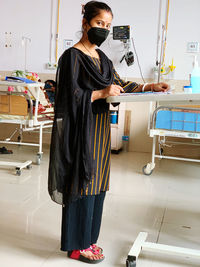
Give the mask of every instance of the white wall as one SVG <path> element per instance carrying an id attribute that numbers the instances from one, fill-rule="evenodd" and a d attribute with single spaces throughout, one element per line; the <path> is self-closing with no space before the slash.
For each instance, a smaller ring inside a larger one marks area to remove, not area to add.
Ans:
<path id="1" fill-rule="evenodd" d="M 172 55 L 175 60 L 175 64 L 177 65 L 176 76 L 177 79 L 188 79 L 188 73 L 190 73 L 192 68 L 192 64 L 193 58 L 190 54 L 186 53 L 187 42 L 196 41 L 200 42 L 200 18 L 199 14 L 200 6 L 200 0 L 174 0 L 172 4 L 170 11 L 169 21 L 169 25 L 168 40 L 166 57 L 168 61 L 171 60 Z M 198 59 L 200 64 L 200 57 L 198 52 Z"/>
<path id="2" fill-rule="evenodd" d="M 55 41 L 56 19 L 56 0 L 16 0 L 0 0 L 0 70 L 12 70 L 24 68 L 24 48 L 21 44 L 21 39 L 23 35 L 31 38 L 31 42 L 28 46 L 27 57 L 27 65 L 29 71 L 42 72 L 56 72 L 45 69 L 45 65 L 49 60 L 50 55 L 51 23 L 51 3 L 54 7 L 53 30 L 54 34 L 53 37 Z M 150 77 L 152 68 L 155 64 L 158 16 L 159 0 L 126 0 L 122 1 L 116 0 L 108 0 L 107 3 L 112 7 L 114 15 L 113 25 L 131 25 L 136 46 L 145 77 Z M 166 53 L 166 64 L 171 63 L 172 56 L 177 67 L 175 75 L 175 79 L 188 79 L 188 75 L 192 67 L 192 58 L 186 52 L 186 45 L 188 41 L 200 41 L 199 13 L 200 7 L 200 0 L 174 0 L 170 2 L 170 11 L 167 48 Z M 59 48 L 59 56 L 63 51 L 63 39 L 73 39 L 75 43 L 79 37 L 81 26 L 81 3 L 86 2 L 79 0 L 61 0 L 60 23 Z M 125 62 L 118 64 L 123 54 L 121 51 L 123 45 L 118 41 L 114 41 L 110 38 L 102 47 L 113 61 L 116 68 L 121 76 L 134 77 L 140 77 L 137 64 L 127 67 Z M 5 48 L 5 32 L 11 32 L 12 37 L 11 40 L 12 48 Z M 167 0 L 163 0 L 163 7 Z M 54 57 L 51 61 L 56 61 Z"/>
<path id="3" fill-rule="evenodd" d="M 0 11 L 0 70 L 7 70 L 24 69 L 24 49 L 22 46 L 22 36 L 24 35 L 31 38 L 32 41 L 28 47 L 28 70 L 39 72 L 44 70 L 44 64 L 48 58 L 50 26 L 50 13 L 49 2 L 51 1 L 45 0 L 39 1 L 23 0 L 19 0 L 15 1 L 11 0 L 1 0 Z M 12 32 L 12 37 L 11 41 L 12 47 L 10 48 L 5 48 L 5 32 Z"/>

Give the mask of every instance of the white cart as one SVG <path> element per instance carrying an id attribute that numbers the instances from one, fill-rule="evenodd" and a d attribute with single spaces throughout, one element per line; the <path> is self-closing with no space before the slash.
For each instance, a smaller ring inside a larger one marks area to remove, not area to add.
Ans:
<path id="1" fill-rule="evenodd" d="M 152 108 L 152 102 L 155 102 L 156 107 L 160 106 L 171 107 L 179 105 L 200 105 L 200 94 L 196 94 L 174 93 L 170 94 L 166 93 L 133 93 L 131 94 L 122 94 L 119 96 L 115 96 L 107 98 L 107 102 L 111 103 L 120 102 L 150 102 L 150 108 L 148 126 L 148 130 L 149 134 L 153 137 L 152 162 L 151 162 L 144 166 L 143 171 L 147 175 L 151 174 L 155 166 L 155 157 L 163 158 L 165 156 L 155 154 L 156 136 L 161 134 L 161 132 L 155 132 L 156 130 L 155 128 L 151 128 L 153 122 L 152 117 L 156 116 L 151 112 Z M 146 240 L 149 234 L 145 232 L 140 232 L 128 254 L 126 262 L 126 267 L 136 267 L 137 259 L 139 255 L 142 250 L 146 250 L 155 252 L 172 254 L 181 256 L 186 256 L 200 259 L 200 250 L 195 250 L 187 248 L 178 247 L 165 245 L 163 244 L 148 242 Z M 200 134 L 196 133 L 198 134 L 192 136 L 191 138 L 200 138 Z M 188 158 L 183 160 L 189 160 Z M 170 157 L 165 157 L 166 158 Z"/>

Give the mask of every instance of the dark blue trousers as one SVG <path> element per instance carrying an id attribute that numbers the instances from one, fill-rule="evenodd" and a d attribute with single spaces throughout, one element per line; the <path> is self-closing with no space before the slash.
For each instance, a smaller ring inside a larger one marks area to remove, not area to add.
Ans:
<path id="1" fill-rule="evenodd" d="M 62 212 L 62 219 L 61 242 L 61 250 L 63 251 L 80 250 L 88 248 L 92 244 L 96 243 L 99 235 L 101 223 L 103 209 L 103 205 L 106 192 L 102 192 L 98 195 L 84 196 L 80 199 L 69 204 L 63 207 Z"/>

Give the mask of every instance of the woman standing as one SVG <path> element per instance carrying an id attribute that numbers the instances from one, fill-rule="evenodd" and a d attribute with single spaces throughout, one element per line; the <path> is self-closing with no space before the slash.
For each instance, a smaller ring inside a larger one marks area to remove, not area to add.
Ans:
<path id="1" fill-rule="evenodd" d="M 111 9 L 107 4 L 96 1 L 90 1 L 84 7 L 84 12 L 82 24 L 83 34 L 81 40 L 73 47 L 65 51 L 59 60 L 57 75 L 57 86 L 55 94 L 55 117 L 52 134 L 49 170 L 49 183 L 48 187 L 51 198 L 56 202 L 63 205 L 62 216 L 61 250 L 68 251 L 68 257 L 90 263 L 98 263 L 104 259 L 103 250 L 96 245 L 98 239 L 105 195 L 109 188 L 110 162 L 110 133 L 109 106 L 106 102 L 107 96 L 115 96 L 125 92 L 137 92 L 145 90 L 165 91 L 169 89 L 167 84 L 162 83 L 156 84 L 139 85 L 133 82 L 124 82 L 115 71 L 112 63 L 100 49 L 96 49 L 96 46 L 100 46 L 107 37 L 110 29 L 113 16 Z"/>

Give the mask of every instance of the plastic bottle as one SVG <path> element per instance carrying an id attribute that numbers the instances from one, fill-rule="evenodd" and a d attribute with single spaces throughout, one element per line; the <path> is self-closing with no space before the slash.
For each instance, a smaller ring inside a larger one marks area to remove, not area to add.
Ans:
<path id="1" fill-rule="evenodd" d="M 192 86 L 184 86 L 183 88 L 184 92 L 188 94 L 192 93 Z"/>
<path id="2" fill-rule="evenodd" d="M 126 152 L 128 152 L 129 138 L 129 136 L 122 136 L 123 146 L 123 150 Z"/>
<path id="3" fill-rule="evenodd" d="M 198 66 L 198 62 L 195 54 L 194 59 L 194 64 L 193 64 L 194 66 L 192 72 L 191 71 L 190 81 L 192 88 L 192 93 L 200 93 L 200 67 Z"/>
<path id="4" fill-rule="evenodd" d="M 118 112 L 116 111 L 110 111 L 110 122 L 113 124 L 117 124 L 118 122 Z"/>
<path id="5" fill-rule="evenodd" d="M 157 83 L 158 81 L 158 73 L 159 69 L 158 66 L 155 66 L 153 69 L 153 79 L 154 83 Z"/>

